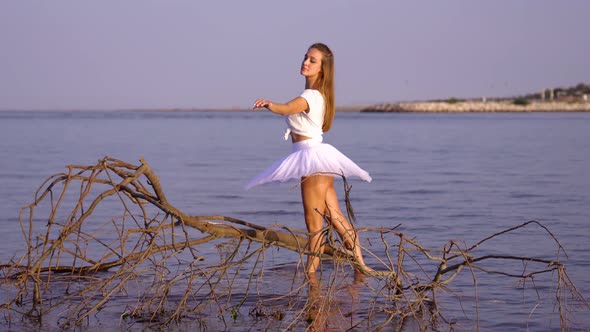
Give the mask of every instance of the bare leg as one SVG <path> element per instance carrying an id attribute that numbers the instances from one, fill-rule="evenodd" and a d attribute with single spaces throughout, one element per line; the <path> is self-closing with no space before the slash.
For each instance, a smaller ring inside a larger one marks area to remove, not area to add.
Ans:
<path id="1" fill-rule="evenodd" d="M 325 176 L 317 175 L 308 177 L 302 179 L 301 190 L 306 224 L 310 237 L 308 243 L 308 250 L 313 253 L 322 254 L 324 240 L 321 231 L 323 227 L 323 213 L 327 214 L 332 225 L 339 235 L 347 248 L 353 251 L 356 261 L 359 265 L 359 269 L 365 272 L 370 272 L 373 270 L 365 265 L 357 232 L 340 210 L 338 200 L 334 186 L 334 178 L 331 176 Z M 320 260 L 318 256 L 309 255 L 306 267 L 307 273 L 312 273 L 317 271 Z"/>
<path id="2" fill-rule="evenodd" d="M 368 272 L 373 270 L 367 266 L 364 261 L 358 236 L 358 234 L 353 226 L 343 214 L 339 207 L 339 204 L 336 192 L 334 188 L 334 179 L 330 176 L 330 184 L 327 190 L 326 199 L 326 204 L 328 211 L 329 219 L 331 224 L 340 236 L 346 247 L 350 250 L 352 250 L 357 263 L 360 265 L 361 269 Z"/>
<path id="3" fill-rule="evenodd" d="M 327 176 L 310 176 L 302 179 L 301 187 L 302 201 L 307 229 L 310 234 L 308 242 L 308 251 L 322 255 L 323 251 L 323 235 L 321 231 L 323 227 L 323 215 L 325 211 L 326 194 L 330 183 Z M 320 262 L 320 258 L 316 255 L 309 255 L 306 267 L 306 272 L 311 273 L 316 272 Z"/>

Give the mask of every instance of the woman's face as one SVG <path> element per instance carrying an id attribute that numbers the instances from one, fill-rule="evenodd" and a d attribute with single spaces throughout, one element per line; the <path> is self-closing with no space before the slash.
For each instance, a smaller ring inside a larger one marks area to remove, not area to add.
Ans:
<path id="1" fill-rule="evenodd" d="M 301 66 L 301 75 L 307 77 L 311 77 L 318 76 L 321 71 L 321 67 L 323 55 L 320 51 L 314 48 L 310 48 L 305 55 L 304 59 Z"/>

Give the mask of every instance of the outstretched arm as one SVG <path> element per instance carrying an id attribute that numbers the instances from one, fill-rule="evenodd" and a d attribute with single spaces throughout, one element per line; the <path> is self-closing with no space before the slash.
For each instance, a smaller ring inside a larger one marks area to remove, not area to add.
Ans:
<path id="1" fill-rule="evenodd" d="M 272 112 L 278 114 L 283 115 L 287 115 L 299 113 L 304 112 L 308 112 L 308 105 L 306 100 L 302 97 L 298 97 L 290 101 L 285 104 L 271 102 L 271 101 L 263 99 L 257 99 L 254 104 L 253 111 L 262 108 L 266 108 Z"/>

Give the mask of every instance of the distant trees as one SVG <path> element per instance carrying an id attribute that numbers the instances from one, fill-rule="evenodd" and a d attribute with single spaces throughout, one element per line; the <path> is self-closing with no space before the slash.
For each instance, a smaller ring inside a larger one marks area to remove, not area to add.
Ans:
<path id="1" fill-rule="evenodd" d="M 526 106 L 530 104 L 530 101 L 527 99 L 520 97 L 515 99 L 514 98 L 513 104 L 516 105 L 522 106 Z"/>

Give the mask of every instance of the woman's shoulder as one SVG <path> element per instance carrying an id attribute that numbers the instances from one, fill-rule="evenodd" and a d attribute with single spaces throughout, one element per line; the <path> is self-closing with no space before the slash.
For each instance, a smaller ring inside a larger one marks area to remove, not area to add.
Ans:
<path id="1" fill-rule="evenodd" d="M 321 92 L 319 90 L 313 89 L 304 89 L 300 96 L 306 99 L 319 99 L 323 100 L 323 96 Z"/>
<path id="2" fill-rule="evenodd" d="M 321 92 L 319 90 L 315 89 L 304 89 L 302 93 L 303 94 L 310 94 L 321 95 Z"/>

